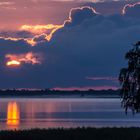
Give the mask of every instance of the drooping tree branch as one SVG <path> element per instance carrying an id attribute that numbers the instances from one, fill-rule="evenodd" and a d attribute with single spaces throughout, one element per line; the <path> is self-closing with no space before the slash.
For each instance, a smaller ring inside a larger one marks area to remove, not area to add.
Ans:
<path id="1" fill-rule="evenodd" d="M 133 112 L 134 113 L 140 112 L 140 41 L 133 46 L 133 48 L 126 53 L 125 58 L 126 58 L 128 62 L 128 66 L 125 68 L 123 68 L 120 70 L 119 79 L 121 86 L 121 91 L 122 103 L 122 107 L 126 108 L 125 109 L 126 114 L 129 107 Z"/>

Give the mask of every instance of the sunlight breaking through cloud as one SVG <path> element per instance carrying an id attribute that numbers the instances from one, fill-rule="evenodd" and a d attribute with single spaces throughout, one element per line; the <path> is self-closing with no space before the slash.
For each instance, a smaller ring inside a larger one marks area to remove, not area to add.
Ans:
<path id="1" fill-rule="evenodd" d="M 95 13 L 95 15 L 99 14 L 95 9 L 89 6 L 81 6 L 83 7 L 79 7 L 73 8 L 70 10 L 68 19 L 64 20 L 63 24 L 58 25 L 53 24 L 39 25 L 22 25 L 17 32 L 20 31 L 26 31 L 32 34 L 32 37 L 13 37 L 9 35 L 9 37 L 1 36 L 0 35 L 0 39 L 15 41 L 19 41 L 22 40 L 28 43 L 29 45 L 34 46 L 41 42 L 50 41 L 52 38 L 54 33 L 58 30 L 64 27 L 66 23 L 71 23 L 73 19 L 72 18 L 73 14 L 79 10 L 79 12 L 81 12 L 85 10 L 85 9 L 90 10 L 93 12 L 93 16 Z"/>
<path id="2" fill-rule="evenodd" d="M 22 54 L 7 54 L 5 57 L 7 58 L 7 62 L 6 65 L 9 66 L 18 66 L 22 64 L 20 63 L 26 63 L 34 65 L 37 64 L 41 64 L 41 59 L 42 59 L 40 54 L 36 53 L 28 52 L 30 53 Z"/>

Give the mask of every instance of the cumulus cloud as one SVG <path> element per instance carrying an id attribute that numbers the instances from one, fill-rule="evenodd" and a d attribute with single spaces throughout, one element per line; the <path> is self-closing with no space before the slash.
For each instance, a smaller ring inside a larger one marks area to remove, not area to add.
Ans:
<path id="1" fill-rule="evenodd" d="M 140 18 L 140 13 L 139 15 L 140 9 L 140 2 L 136 2 L 138 3 L 131 4 L 127 4 L 123 7 L 122 12 L 122 14 L 129 17 L 133 17 L 134 18 L 135 17 Z"/>
<path id="2" fill-rule="evenodd" d="M 50 41 L 52 38 L 54 33 L 58 30 L 64 27 L 65 26 L 71 26 L 76 24 L 80 24 L 83 21 L 99 14 L 96 10 L 91 7 L 87 6 L 82 6 L 84 7 L 73 8 L 70 10 L 68 19 L 64 21 L 64 23 L 60 25 L 51 24 L 41 25 L 22 25 L 19 30 L 20 31 L 4 31 L 0 32 L 0 38 L 2 38 L 6 40 L 10 40 L 14 41 L 23 40 L 32 46 L 34 46 L 41 42 Z"/>
<path id="3" fill-rule="evenodd" d="M 68 26 L 70 22 L 71 27 L 73 25 L 77 25 L 83 22 L 84 20 L 92 18 L 100 13 L 96 12 L 96 10 L 91 7 L 87 6 L 83 6 L 85 7 L 72 8 L 70 11 L 69 15 L 69 19 L 65 21 L 65 27 L 67 25 Z"/>
<path id="4" fill-rule="evenodd" d="M 140 28 L 140 19 L 130 18 L 126 16 L 119 15 L 115 15 L 103 16 L 95 11 L 93 8 L 88 7 L 84 7 L 80 8 L 71 9 L 69 18 L 64 22 L 63 26 L 54 32 L 52 37 L 50 41 L 46 40 L 46 34 L 41 34 L 33 37 L 30 41 L 37 42 L 33 48 L 25 39 L 13 40 L 1 38 L 0 41 L 0 59 L 5 60 L 5 56 L 8 54 L 14 54 L 14 57 L 21 59 L 25 57 L 28 52 L 38 53 L 42 53 L 47 58 L 42 65 L 36 65 L 34 66 L 30 65 L 27 67 L 23 64 L 22 68 L 18 69 L 10 70 L 3 65 L 4 61 L 1 61 L 1 71 L 0 76 L 4 79 L 9 79 L 3 81 L 0 87 L 15 87 L 26 88 L 24 87 L 33 88 L 43 88 L 48 87 L 53 88 L 57 87 L 58 88 L 78 87 L 86 89 L 86 87 L 94 88 L 99 87 L 117 88 L 118 84 L 115 82 L 111 82 L 116 79 L 106 77 L 117 77 L 118 74 L 121 67 L 125 65 L 125 61 L 123 61 L 123 57 L 125 53 L 130 47 L 131 43 L 134 43 L 139 40 Z M 90 77 L 102 77 L 102 80 L 90 80 L 84 77 Z M 16 81 L 9 80 L 14 78 Z M 19 62 L 17 58 L 15 63 Z M 21 54 L 25 56 L 21 58 Z"/>

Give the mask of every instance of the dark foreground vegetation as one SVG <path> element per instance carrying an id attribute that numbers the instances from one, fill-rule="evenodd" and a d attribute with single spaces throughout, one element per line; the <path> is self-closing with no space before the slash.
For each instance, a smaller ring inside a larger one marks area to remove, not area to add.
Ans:
<path id="1" fill-rule="evenodd" d="M 94 128 L 77 128 L 75 129 L 47 129 L 49 130 L 41 129 L 26 130 L 14 131 L 0 131 L 0 140 L 140 140 L 140 128 L 102 128 L 98 129 Z"/>

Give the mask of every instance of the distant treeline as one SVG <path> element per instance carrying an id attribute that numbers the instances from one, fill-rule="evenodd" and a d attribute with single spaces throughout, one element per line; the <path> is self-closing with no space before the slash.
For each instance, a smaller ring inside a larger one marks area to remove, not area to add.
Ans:
<path id="1" fill-rule="evenodd" d="M 33 97 L 34 95 L 34 97 L 39 96 L 39 97 L 43 97 L 47 96 L 46 97 L 67 96 L 72 96 L 70 95 L 75 96 L 81 97 L 88 96 L 119 96 L 120 92 L 120 90 L 99 90 L 101 91 L 95 90 L 80 91 L 78 90 L 70 91 L 66 91 L 52 90 L 48 89 L 38 90 L 29 90 L 21 89 L 23 90 L 13 89 L 9 89 L 5 90 L 0 90 L 0 97 L 15 96 L 29 96 Z"/>
<path id="2" fill-rule="evenodd" d="M 16 131 L 0 131 L 0 140 L 140 140 L 140 128 L 102 128 L 98 129 L 94 128 L 77 128 L 75 129 L 50 129 L 46 130 L 44 129 L 24 130 Z"/>

